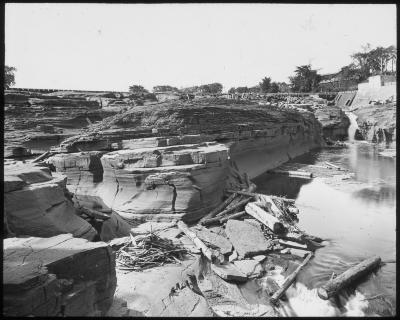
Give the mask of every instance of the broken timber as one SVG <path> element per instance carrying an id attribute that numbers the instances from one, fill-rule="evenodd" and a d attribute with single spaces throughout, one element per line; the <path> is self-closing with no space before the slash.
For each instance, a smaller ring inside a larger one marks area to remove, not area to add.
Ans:
<path id="1" fill-rule="evenodd" d="M 259 207 L 256 203 L 248 203 L 245 208 L 245 210 L 247 213 L 255 218 L 265 225 L 275 233 L 282 233 L 285 229 L 285 228 L 281 222 L 275 217 L 269 214 L 264 210 Z"/>
<path id="2" fill-rule="evenodd" d="M 201 222 L 201 224 L 206 226 L 219 221 L 222 216 L 232 212 L 238 208 L 247 204 L 251 199 L 252 198 L 247 198 L 249 199 L 245 199 L 237 203 L 230 208 L 223 211 L 218 214 L 217 214 L 215 218 L 208 219 Z"/>
<path id="3" fill-rule="evenodd" d="M 229 220 L 230 219 L 234 219 L 239 218 L 247 214 L 246 211 L 243 211 L 236 213 L 226 217 L 220 218 L 219 221 L 221 224 Z"/>
<path id="4" fill-rule="evenodd" d="M 379 256 L 375 256 L 365 260 L 358 264 L 352 267 L 340 275 L 330 280 L 324 285 L 318 289 L 318 295 L 321 299 L 326 300 L 337 294 L 341 289 L 345 287 L 358 278 L 370 272 L 379 266 L 381 262 L 381 258 Z"/>
<path id="5" fill-rule="evenodd" d="M 259 194 L 250 192 L 242 191 L 228 190 L 225 192 L 230 193 L 236 193 L 240 195 L 243 195 L 256 198 L 255 197 L 259 196 Z M 292 203 L 296 202 L 295 201 L 294 199 L 289 199 L 281 197 L 274 196 L 270 196 L 271 198 L 275 198 L 281 200 L 285 202 Z"/>
<path id="6" fill-rule="evenodd" d="M 185 233 L 198 249 L 200 249 L 202 253 L 206 258 L 212 262 L 216 259 L 222 262 L 224 261 L 224 257 L 220 253 L 210 249 L 198 238 L 195 232 L 191 231 L 188 227 L 183 221 L 179 221 L 177 225 L 180 230 Z"/>
<path id="7" fill-rule="evenodd" d="M 90 217 L 96 219 L 107 220 L 111 218 L 110 215 L 108 215 L 102 212 L 84 207 L 79 207 L 79 209 L 78 209 L 81 213 L 85 214 Z"/>
<path id="8" fill-rule="evenodd" d="M 225 209 L 227 205 L 228 205 L 233 201 L 237 194 L 235 193 L 234 193 L 226 199 L 223 203 L 218 206 L 207 215 L 203 217 L 200 221 L 200 223 L 204 222 L 204 221 L 212 218 L 224 209 Z"/>
<path id="9" fill-rule="evenodd" d="M 329 166 L 338 170 L 342 170 L 341 169 L 340 167 L 333 164 L 329 162 L 325 161 L 325 164 Z"/>
<path id="10" fill-rule="evenodd" d="M 314 254 L 310 253 L 308 255 L 303 261 L 292 274 L 288 276 L 280 289 L 274 293 L 270 300 L 272 302 L 271 303 L 275 304 L 278 300 L 286 291 L 296 279 L 297 275 L 305 265 L 306 265 L 313 255 Z"/>

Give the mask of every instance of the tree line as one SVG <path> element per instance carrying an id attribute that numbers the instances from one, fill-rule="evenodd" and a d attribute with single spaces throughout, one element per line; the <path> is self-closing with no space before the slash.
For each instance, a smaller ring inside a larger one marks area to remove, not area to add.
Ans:
<path id="1" fill-rule="evenodd" d="M 368 44 L 362 47 L 362 51 L 354 53 L 351 57 L 352 61 L 349 65 L 342 67 L 338 73 L 330 75 L 340 81 L 352 79 L 358 82 L 362 82 L 372 75 L 385 74 L 395 74 L 395 68 L 397 60 L 397 50 L 395 46 L 370 48 L 372 47 Z M 282 82 L 275 82 L 269 77 L 265 77 L 260 81 L 258 85 L 251 87 L 246 86 L 228 89 L 228 93 L 232 94 L 253 93 L 301 92 L 316 92 L 321 88 L 320 83 L 324 76 L 318 73 L 318 71 L 312 68 L 311 64 L 306 65 L 297 66 L 293 75 L 289 77 L 289 84 Z M 216 82 L 214 83 L 179 89 L 169 85 L 161 85 L 153 87 L 153 93 L 166 92 L 172 92 L 190 94 L 221 94 L 223 87 L 221 83 Z M 4 89 L 8 89 L 15 84 L 15 77 L 16 67 L 5 66 L 4 71 Z M 134 95 L 146 95 L 151 93 L 142 86 L 136 84 L 129 87 L 129 92 Z"/>

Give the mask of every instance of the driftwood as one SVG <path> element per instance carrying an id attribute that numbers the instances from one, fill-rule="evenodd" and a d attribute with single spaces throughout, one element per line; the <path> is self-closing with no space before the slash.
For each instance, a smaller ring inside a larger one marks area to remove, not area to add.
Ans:
<path id="1" fill-rule="evenodd" d="M 272 170 L 267 172 L 275 174 L 280 174 L 292 176 L 308 178 L 312 178 L 313 176 L 313 174 L 309 172 L 301 171 L 295 171 L 277 170 Z"/>
<path id="2" fill-rule="evenodd" d="M 248 203 L 245 208 L 245 210 L 248 214 L 252 216 L 262 223 L 270 229 L 275 233 L 282 233 L 285 229 L 282 223 L 275 217 L 271 215 L 261 208 L 255 203 Z"/>
<path id="3" fill-rule="evenodd" d="M 237 194 L 235 193 L 232 194 L 232 195 L 228 197 L 225 201 L 214 209 L 208 214 L 201 219 L 200 222 L 201 223 L 206 220 L 213 218 L 217 214 L 220 212 L 228 205 L 233 201 Z"/>
<path id="4" fill-rule="evenodd" d="M 220 218 L 219 221 L 221 224 L 229 220 L 230 219 L 234 219 L 239 218 L 247 214 L 246 211 L 243 211 L 236 213 L 226 217 Z"/>
<path id="5" fill-rule="evenodd" d="M 215 218 L 208 219 L 201 222 L 202 225 L 208 225 L 212 224 L 216 222 L 220 222 L 220 218 L 225 215 L 230 213 L 234 211 L 238 208 L 247 204 L 251 199 L 249 198 L 250 199 L 245 199 L 232 206 L 232 207 L 223 211 L 218 214 L 217 214 Z"/>
<path id="6" fill-rule="evenodd" d="M 256 197 L 260 194 L 244 191 L 226 190 L 227 193 L 236 193 L 240 195 L 243 195 L 255 198 Z M 278 199 L 283 201 L 286 202 L 291 203 L 295 203 L 295 200 L 293 199 L 289 199 L 281 197 L 273 196 L 269 196 L 272 198 Z"/>
<path id="7" fill-rule="evenodd" d="M 325 164 L 329 166 L 338 170 L 342 170 L 341 169 L 340 167 L 329 162 L 325 161 Z"/>
<path id="8" fill-rule="evenodd" d="M 280 289 L 274 293 L 270 300 L 272 302 L 271 303 L 275 304 L 278 300 L 286 291 L 296 279 L 297 275 L 305 265 L 306 265 L 313 255 L 312 253 L 309 253 L 305 259 L 303 261 L 292 274 L 288 276 Z"/>
<path id="9" fill-rule="evenodd" d="M 307 245 L 298 243 L 298 242 L 282 240 L 283 239 L 279 239 L 278 242 L 283 245 L 291 247 L 299 248 L 303 249 L 307 249 Z"/>
<path id="10" fill-rule="evenodd" d="M 53 152 L 47 151 L 43 153 L 43 154 L 32 160 L 32 163 L 36 163 L 51 156 L 52 154 L 53 156 Z"/>
<path id="11" fill-rule="evenodd" d="M 202 253 L 206 258 L 212 262 L 216 260 L 217 258 L 221 264 L 224 260 L 224 258 L 219 252 L 212 250 L 205 245 L 197 236 L 195 232 L 191 231 L 186 224 L 182 221 L 178 221 L 177 225 L 180 230 L 185 233 L 198 249 L 200 249 Z"/>
<path id="12" fill-rule="evenodd" d="M 341 290 L 355 280 L 367 274 L 379 266 L 381 262 L 381 258 L 379 256 L 375 256 L 365 260 L 349 269 L 335 278 L 330 280 L 324 285 L 318 289 L 318 295 L 321 299 L 326 300 L 337 294 Z"/>

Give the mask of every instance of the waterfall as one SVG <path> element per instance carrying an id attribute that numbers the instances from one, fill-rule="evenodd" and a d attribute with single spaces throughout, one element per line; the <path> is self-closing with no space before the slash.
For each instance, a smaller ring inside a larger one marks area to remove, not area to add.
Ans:
<path id="1" fill-rule="evenodd" d="M 356 119 L 357 119 L 357 117 L 354 113 L 350 112 L 346 112 L 346 114 L 348 117 L 350 121 L 350 125 L 348 129 L 348 136 L 349 142 L 354 142 L 355 138 L 355 134 L 357 129 L 359 129 Z"/>

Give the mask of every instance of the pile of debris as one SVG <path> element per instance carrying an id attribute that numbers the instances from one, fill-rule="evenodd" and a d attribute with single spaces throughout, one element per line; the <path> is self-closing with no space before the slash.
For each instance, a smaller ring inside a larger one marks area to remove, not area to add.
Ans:
<path id="1" fill-rule="evenodd" d="M 158 236 L 154 231 L 145 235 L 138 235 L 134 237 L 131 235 L 124 245 L 116 252 L 116 256 L 117 268 L 121 270 L 140 271 L 150 268 L 163 265 L 167 263 L 173 263 L 177 262 L 180 263 L 183 259 L 183 255 L 187 253 L 186 249 L 179 245 L 175 244 L 170 240 Z"/>

